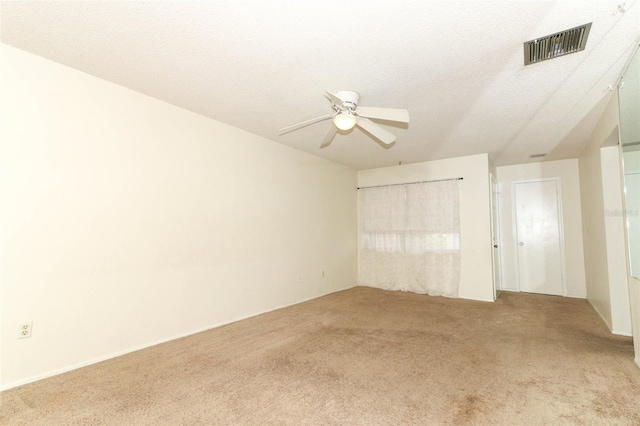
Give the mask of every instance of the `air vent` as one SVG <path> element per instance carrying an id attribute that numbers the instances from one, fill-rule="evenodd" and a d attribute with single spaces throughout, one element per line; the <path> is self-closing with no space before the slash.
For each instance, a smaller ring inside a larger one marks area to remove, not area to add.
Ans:
<path id="1" fill-rule="evenodd" d="M 539 154 L 533 154 L 528 157 L 532 159 L 537 158 L 542 158 L 546 156 L 546 153 L 541 153 Z"/>
<path id="2" fill-rule="evenodd" d="M 592 23 L 590 23 L 563 31 L 530 41 L 524 42 L 524 64 L 528 65 L 584 50 Z"/>

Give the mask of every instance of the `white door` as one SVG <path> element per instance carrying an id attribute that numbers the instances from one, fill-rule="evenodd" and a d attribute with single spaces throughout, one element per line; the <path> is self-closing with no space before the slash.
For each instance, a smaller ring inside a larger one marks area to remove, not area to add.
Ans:
<path id="1" fill-rule="evenodd" d="M 492 174 L 491 177 L 491 186 L 492 190 L 491 207 L 491 219 L 492 241 L 493 246 L 492 250 L 493 258 L 493 265 L 494 293 L 494 300 L 496 300 L 501 290 L 501 256 L 499 220 L 499 196 L 498 187 Z"/>
<path id="2" fill-rule="evenodd" d="M 520 291 L 556 295 L 565 295 L 563 283 L 560 214 L 558 195 L 558 182 L 554 180 L 541 181 L 514 183 L 514 189 L 516 224 L 516 243 L 519 285 Z"/>

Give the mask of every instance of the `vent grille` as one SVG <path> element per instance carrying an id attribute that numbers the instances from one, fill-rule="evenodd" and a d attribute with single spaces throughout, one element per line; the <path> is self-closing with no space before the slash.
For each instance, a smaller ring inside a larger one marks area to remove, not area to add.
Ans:
<path id="1" fill-rule="evenodd" d="M 546 156 L 546 153 L 541 153 L 539 154 L 533 154 L 528 157 L 532 159 L 537 158 L 542 158 Z"/>
<path id="2" fill-rule="evenodd" d="M 524 64 L 528 65 L 584 50 L 592 23 L 589 23 L 584 25 L 566 30 L 530 41 L 524 42 Z"/>

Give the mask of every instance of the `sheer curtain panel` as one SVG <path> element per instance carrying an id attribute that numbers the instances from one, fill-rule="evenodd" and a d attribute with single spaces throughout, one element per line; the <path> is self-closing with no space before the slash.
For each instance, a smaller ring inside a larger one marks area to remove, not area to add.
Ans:
<path id="1" fill-rule="evenodd" d="M 409 291 L 425 294 L 457 297 L 460 273 L 460 249 L 458 180 L 443 181 L 365 188 L 359 189 L 359 284 L 383 289 Z"/>

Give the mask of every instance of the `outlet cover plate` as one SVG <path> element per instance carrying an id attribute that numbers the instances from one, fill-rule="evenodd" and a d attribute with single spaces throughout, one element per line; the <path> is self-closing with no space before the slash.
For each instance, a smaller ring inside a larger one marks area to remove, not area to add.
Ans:
<path id="1" fill-rule="evenodd" d="M 27 323 L 20 324 L 19 329 L 18 339 L 31 338 L 33 322 L 29 322 Z"/>

